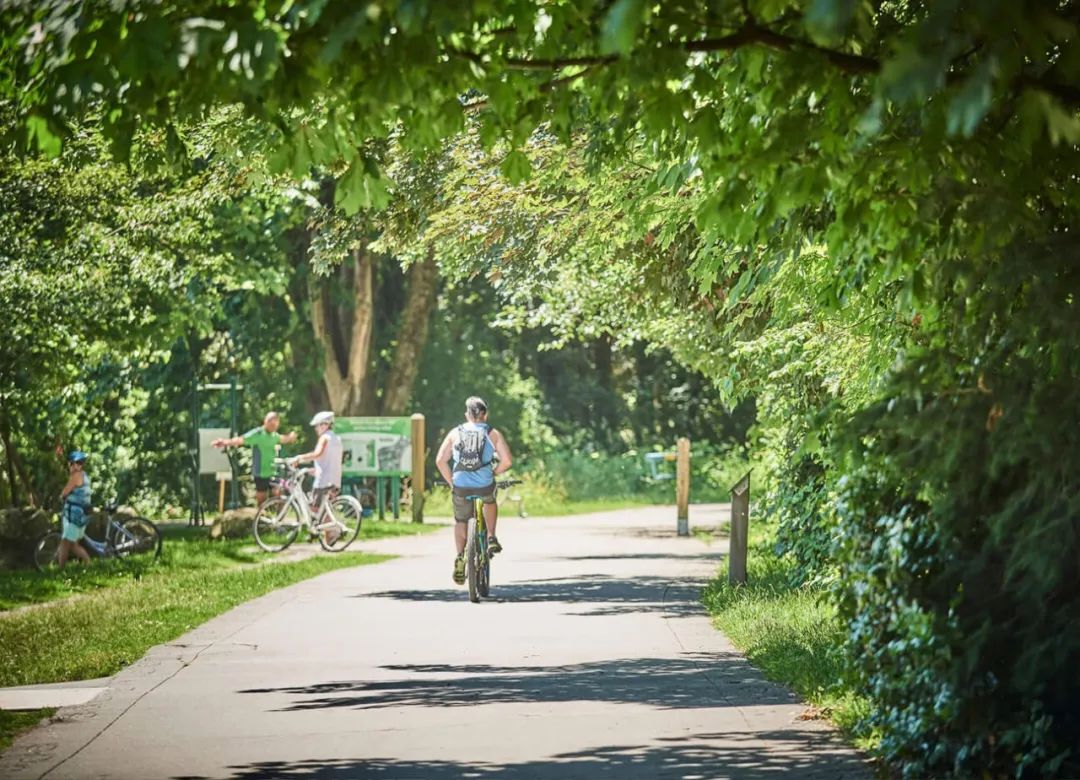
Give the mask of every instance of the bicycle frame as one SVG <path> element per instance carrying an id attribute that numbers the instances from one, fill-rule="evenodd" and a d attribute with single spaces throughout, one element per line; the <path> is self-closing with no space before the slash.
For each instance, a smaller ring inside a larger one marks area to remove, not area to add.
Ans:
<path id="1" fill-rule="evenodd" d="M 325 500 L 320 503 L 317 510 L 313 512 L 314 497 L 313 493 L 309 494 L 303 487 L 304 479 L 309 475 L 314 473 L 312 468 L 296 469 L 283 462 L 289 476 L 280 481 L 279 487 L 288 498 L 282 509 L 282 517 L 290 506 L 296 506 L 301 518 L 301 528 L 306 527 L 309 531 L 322 525 L 328 516 L 333 517 L 330 513 L 329 500 Z"/>

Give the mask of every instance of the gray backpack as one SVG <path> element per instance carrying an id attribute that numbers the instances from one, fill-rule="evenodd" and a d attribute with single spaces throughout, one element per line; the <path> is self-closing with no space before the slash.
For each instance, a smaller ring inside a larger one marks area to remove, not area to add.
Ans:
<path id="1" fill-rule="evenodd" d="M 483 424 L 483 430 L 467 429 L 463 426 L 458 426 L 458 446 L 454 469 L 456 471 L 475 472 L 486 466 L 490 465 L 491 461 L 484 462 L 484 451 L 488 442 L 488 436 L 489 426 Z"/>

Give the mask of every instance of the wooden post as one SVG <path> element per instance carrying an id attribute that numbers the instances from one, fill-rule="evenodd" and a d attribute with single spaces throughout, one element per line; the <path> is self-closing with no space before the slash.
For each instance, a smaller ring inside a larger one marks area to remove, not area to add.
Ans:
<path id="1" fill-rule="evenodd" d="M 412 445 L 411 457 L 412 516 L 413 522 L 423 523 L 423 507 L 425 491 L 425 419 L 423 414 L 416 413 L 411 416 L 411 437 Z"/>
<path id="2" fill-rule="evenodd" d="M 729 551 L 729 584 L 745 583 L 747 578 L 748 530 L 750 487 L 750 472 L 747 472 L 731 489 L 731 525 Z"/>
<path id="3" fill-rule="evenodd" d="M 677 531 L 679 536 L 689 536 L 688 509 L 690 490 L 690 440 L 684 437 L 679 439 L 677 443 L 676 466 Z"/>
<path id="4" fill-rule="evenodd" d="M 225 494 L 226 483 L 227 479 L 225 479 L 223 473 L 217 473 L 217 478 L 219 486 L 218 497 L 218 511 L 219 515 L 224 512 Z"/>

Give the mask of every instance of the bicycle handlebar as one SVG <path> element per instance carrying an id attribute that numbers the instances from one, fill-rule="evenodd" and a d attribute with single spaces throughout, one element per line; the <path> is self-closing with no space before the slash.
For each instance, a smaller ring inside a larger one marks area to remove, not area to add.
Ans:
<path id="1" fill-rule="evenodd" d="M 506 480 L 497 481 L 495 484 L 498 489 L 505 489 L 514 485 L 523 484 L 523 480 L 519 479 L 508 479 Z M 432 486 L 441 487 L 453 487 L 441 479 L 438 478 L 432 481 Z"/>

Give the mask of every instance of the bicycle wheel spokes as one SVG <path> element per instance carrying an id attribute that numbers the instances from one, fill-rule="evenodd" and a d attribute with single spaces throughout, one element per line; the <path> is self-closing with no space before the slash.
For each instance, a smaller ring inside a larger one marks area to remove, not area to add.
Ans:
<path id="1" fill-rule="evenodd" d="M 39 571 L 50 572 L 58 569 L 58 555 L 61 538 L 60 532 L 50 531 L 41 537 L 35 546 L 34 553 L 34 564 Z"/>
<path id="2" fill-rule="evenodd" d="M 339 552 L 347 548 L 359 533 L 362 520 L 362 507 L 359 501 L 351 496 L 338 496 L 329 504 L 323 525 L 319 531 L 319 542 L 326 551 Z"/>
<path id="3" fill-rule="evenodd" d="M 143 518 L 134 518 L 123 522 L 114 540 L 113 550 L 118 557 L 137 560 L 154 561 L 160 555 L 161 547 L 161 539 L 159 531 L 153 523 Z"/>
<path id="4" fill-rule="evenodd" d="M 253 531 L 256 542 L 263 549 L 269 552 L 277 552 L 285 549 L 295 541 L 300 529 L 302 520 L 300 511 L 292 500 L 282 497 L 275 497 L 267 500 L 259 509 L 254 520 Z"/>

